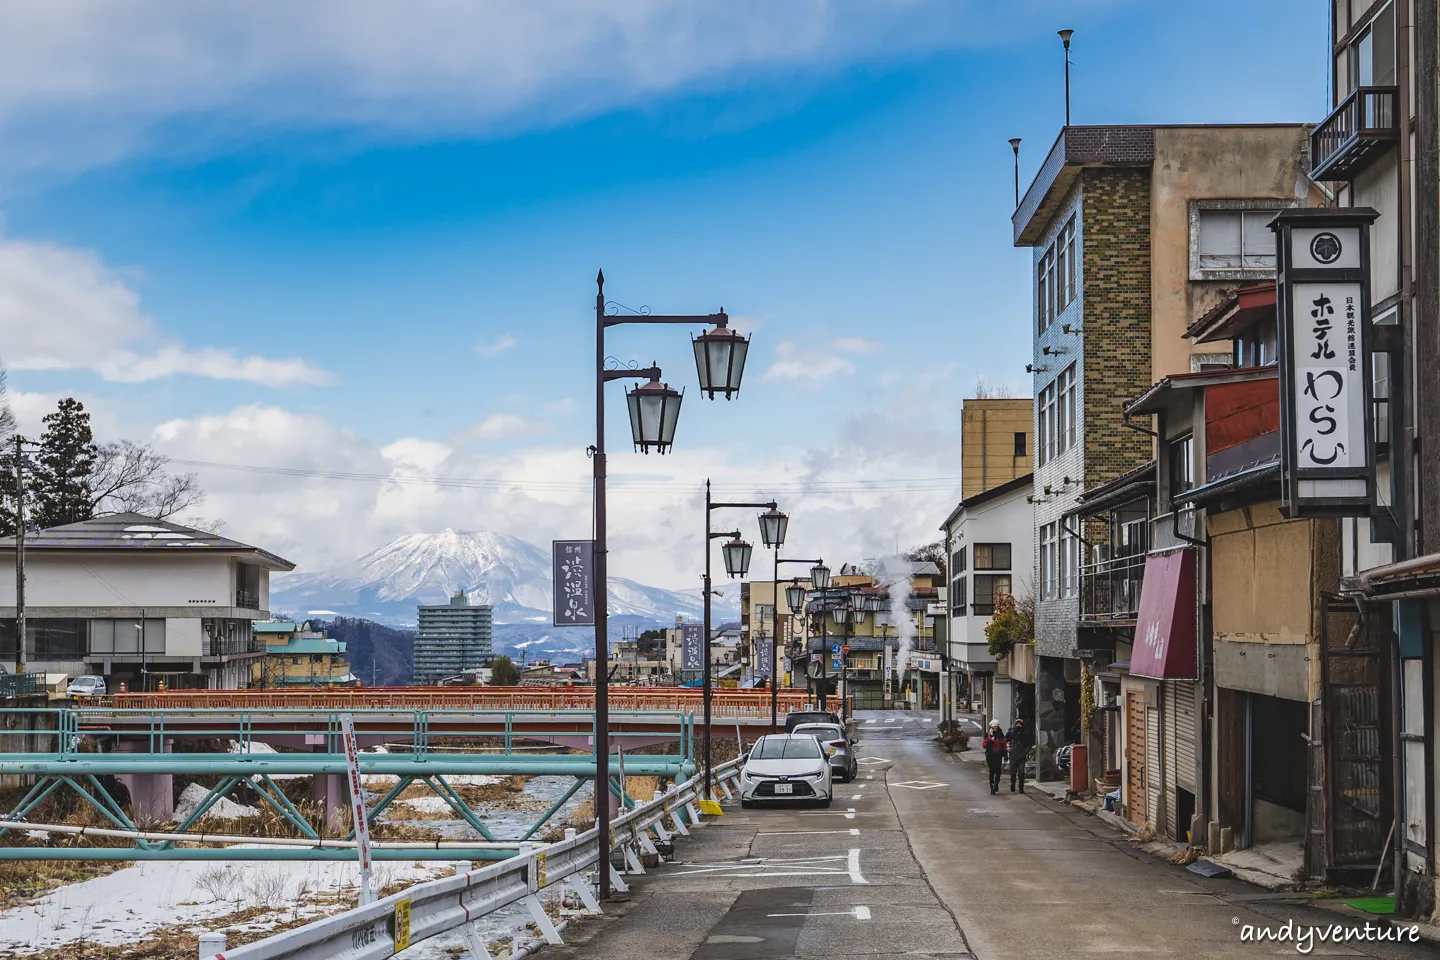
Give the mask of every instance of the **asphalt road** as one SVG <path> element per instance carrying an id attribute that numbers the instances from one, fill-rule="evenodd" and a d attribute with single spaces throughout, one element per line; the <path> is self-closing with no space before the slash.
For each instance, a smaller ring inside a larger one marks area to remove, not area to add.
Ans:
<path id="1" fill-rule="evenodd" d="M 1015 958 L 1087 956 L 1212 958 L 1301 955 L 1292 944 L 1241 940 L 1246 927 L 1280 930 L 1288 920 L 1303 929 L 1356 921 L 1231 880 L 1207 880 L 1137 850 L 1106 824 L 1039 793 L 989 795 L 981 765 L 940 751 L 932 741 L 934 720 L 908 713 L 872 712 L 859 716 L 861 777 L 852 784 L 838 784 L 831 809 L 750 809 L 727 803 L 725 815 L 676 845 L 680 861 L 635 878 L 627 900 L 608 906 L 606 917 L 581 921 L 566 932 L 566 947 L 547 948 L 545 956 L 598 960 L 760 960 L 764 958 Z M 1310 956 L 1437 957 L 1429 946 L 1357 941 L 1336 945 L 1315 940 Z"/>

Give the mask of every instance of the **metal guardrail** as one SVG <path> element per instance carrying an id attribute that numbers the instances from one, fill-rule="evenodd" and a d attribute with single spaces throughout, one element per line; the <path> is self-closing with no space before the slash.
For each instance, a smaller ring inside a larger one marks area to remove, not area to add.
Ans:
<path id="1" fill-rule="evenodd" d="M 597 864 L 597 832 L 595 828 L 540 849 L 523 850 L 520 855 L 485 867 L 417 885 L 364 906 L 230 950 L 209 937 L 201 937 L 200 960 L 332 960 L 383 960 L 406 947 L 454 929 L 465 928 L 472 947 L 479 940 L 468 924 L 499 909 L 526 900 L 532 916 L 548 941 L 559 942 L 559 936 L 535 896 L 541 889 L 561 883 L 572 883 L 591 911 L 598 909 L 582 872 Z M 648 831 L 655 830 L 662 840 L 669 838 L 662 821 L 669 816 L 681 832 L 687 832 L 681 814 L 694 818 L 694 804 L 702 793 L 702 775 L 697 775 L 658 799 L 636 806 L 611 821 L 609 851 L 649 843 Z M 739 759 L 714 768 L 717 781 L 739 774 Z"/>
<path id="2" fill-rule="evenodd" d="M 1133 620 L 1137 616 L 1146 558 L 1144 551 L 1116 557 L 1096 563 L 1082 565 L 1080 569 L 1080 620 L 1087 621 Z"/>
<path id="3" fill-rule="evenodd" d="M 0 699 L 11 699 L 24 696 L 40 695 L 45 692 L 44 678 L 42 674 L 30 673 L 15 674 L 0 674 Z"/>

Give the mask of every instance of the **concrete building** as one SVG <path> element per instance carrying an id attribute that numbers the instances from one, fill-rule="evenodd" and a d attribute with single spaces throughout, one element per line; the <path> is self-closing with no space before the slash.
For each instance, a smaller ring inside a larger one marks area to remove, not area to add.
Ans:
<path id="1" fill-rule="evenodd" d="M 1314 192 L 1306 175 L 1307 131 L 1301 124 L 1254 126 L 1071 126 L 1063 129 L 1012 217 L 1015 245 L 1032 248 L 1034 265 L 1033 360 L 1035 415 L 1036 695 L 1037 771 L 1042 780 L 1059 776 L 1052 757 L 1060 745 L 1081 740 L 1082 662 L 1124 663 L 1130 648 L 1120 623 L 1082 637 L 1080 601 L 1084 544 L 1098 542 L 1103 530 L 1079 527 L 1074 512 L 1081 494 L 1140 467 L 1154 457 L 1152 438 L 1126 423 L 1122 404 L 1164 376 L 1229 366 L 1229 350 L 1219 345 L 1196 349 L 1182 336 L 1192 322 L 1239 282 L 1271 280 L 1275 267 L 1273 236 L 1266 225 L 1277 209 L 1309 203 Z M 1144 730 L 1159 718 L 1137 720 Z"/>
<path id="2" fill-rule="evenodd" d="M 948 665 L 953 678 L 964 678 L 964 683 L 954 682 L 951 695 L 958 703 L 960 690 L 989 719 L 999 719 L 1008 730 L 1017 714 L 1017 701 L 1026 705 L 1025 694 L 1012 679 L 1008 658 L 991 655 L 985 631 L 1000 596 L 1033 595 L 1033 508 L 1029 501 L 1033 478 L 1027 473 L 964 498 L 940 526 L 945 538 L 949 567 L 946 640 Z M 1033 699 L 1033 685 L 1027 682 L 1028 694 Z M 1033 701 L 1024 712 L 1032 715 Z"/>
<path id="3" fill-rule="evenodd" d="M 966 500 L 1032 472 L 1033 404 L 1029 397 L 1016 398 L 967 398 L 962 405 L 962 459 L 961 464 L 962 482 L 961 499 Z"/>
<path id="4" fill-rule="evenodd" d="M 418 628 L 414 646 L 414 682 L 418 685 L 432 685 L 447 677 L 490 664 L 494 657 L 492 648 L 493 634 L 492 608 L 488 605 L 471 605 L 464 591 L 457 589 L 446 605 L 419 605 L 418 610 Z"/>
<path id="5" fill-rule="evenodd" d="M 254 623 L 254 630 L 265 656 L 252 664 L 251 686 L 258 688 L 276 688 L 354 686 L 358 684 L 346 657 L 346 644 L 313 630 L 308 622 L 267 620 Z"/>
<path id="6" fill-rule="evenodd" d="M 108 689 L 153 690 L 163 681 L 169 689 L 237 689 L 249 686 L 254 662 L 265 656 L 252 627 L 255 621 L 268 619 L 270 573 L 290 571 L 295 565 L 264 550 L 205 531 L 129 512 L 43 530 L 26 536 L 26 671 L 106 676 Z M 16 659 L 16 546 L 13 538 L 0 540 L 0 661 L 13 665 Z"/>

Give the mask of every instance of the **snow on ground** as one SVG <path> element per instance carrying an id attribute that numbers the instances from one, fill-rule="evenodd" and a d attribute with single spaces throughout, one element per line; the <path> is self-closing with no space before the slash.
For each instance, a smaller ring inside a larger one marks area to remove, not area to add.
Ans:
<path id="1" fill-rule="evenodd" d="M 209 794 L 209 790 L 200 784 L 192 783 L 184 788 L 175 807 L 173 821 L 178 823 L 184 821 L 205 799 Z M 205 816 L 223 819 L 235 819 L 258 816 L 260 811 L 254 806 L 243 805 L 226 798 L 222 798 L 207 810 Z"/>
<path id="2" fill-rule="evenodd" d="M 498 784 L 505 780 L 505 776 L 474 774 L 445 774 L 444 778 L 446 782 L 453 786 L 467 785 L 472 786 L 485 786 Z M 386 791 L 398 783 L 400 779 L 399 775 L 379 774 L 364 776 L 363 785 L 367 791 Z"/>
<path id="3" fill-rule="evenodd" d="M 0 948 L 27 954 L 86 940 L 110 946 L 133 945 L 162 927 L 180 924 L 203 930 L 218 928 L 214 920 L 250 907 L 270 907 L 269 926 L 297 917 L 327 915 L 342 909 L 314 901 L 339 896 L 353 903 L 358 882 L 358 866 L 349 862 L 144 862 L 105 876 L 58 888 L 33 904 L 0 912 Z M 393 882 L 412 883 L 454 873 L 450 863 L 376 862 L 373 873 L 377 889 Z M 264 929 L 250 922 L 246 929 Z"/>
<path id="4" fill-rule="evenodd" d="M 407 810 L 419 813 L 426 813 L 430 814 L 446 812 L 453 809 L 446 800 L 438 796 L 427 796 L 396 801 L 397 806 L 403 805 Z"/>

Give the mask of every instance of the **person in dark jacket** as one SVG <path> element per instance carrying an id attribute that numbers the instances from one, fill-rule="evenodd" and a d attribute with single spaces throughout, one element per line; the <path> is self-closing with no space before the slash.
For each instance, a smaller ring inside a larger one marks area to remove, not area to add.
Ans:
<path id="1" fill-rule="evenodd" d="M 1023 718 L 1017 718 L 1013 726 L 1006 736 L 1009 743 L 1010 771 L 1010 792 L 1015 792 L 1018 787 L 1020 793 L 1024 793 L 1025 771 L 1031 749 L 1035 743 L 1034 736 Z"/>
<path id="2" fill-rule="evenodd" d="M 996 794 L 1000 784 L 1002 765 L 1008 749 L 1007 742 L 1002 734 L 1001 727 L 998 721 L 992 721 L 982 742 L 985 759 L 988 769 L 990 790 L 991 794 Z"/>

